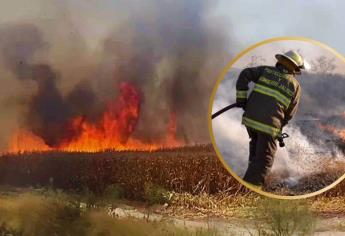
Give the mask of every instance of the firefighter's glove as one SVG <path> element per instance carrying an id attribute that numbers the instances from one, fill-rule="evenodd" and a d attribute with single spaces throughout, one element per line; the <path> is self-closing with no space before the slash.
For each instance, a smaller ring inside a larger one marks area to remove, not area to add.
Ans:
<path id="1" fill-rule="evenodd" d="M 236 99 L 237 107 L 242 108 L 244 111 L 246 108 L 247 99 Z"/>
<path id="2" fill-rule="evenodd" d="M 236 92 L 236 99 L 237 107 L 239 107 L 243 109 L 244 110 L 246 109 L 247 97 L 247 90 L 241 90 L 237 89 Z"/>

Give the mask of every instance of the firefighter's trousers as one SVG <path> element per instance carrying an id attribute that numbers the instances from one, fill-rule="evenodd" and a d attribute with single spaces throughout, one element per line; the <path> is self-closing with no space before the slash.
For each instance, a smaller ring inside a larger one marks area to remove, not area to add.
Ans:
<path id="1" fill-rule="evenodd" d="M 250 152 L 248 168 L 243 179 L 247 182 L 256 185 L 262 186 L 265 182 L 265 178 L 270 170 L 273 164 L 274 158 L 277 148 L 276 140 L 271 136 L 261 133 L 251 129 L 247 128 L 248 133 L 250 138 L 249 149 Z"/>

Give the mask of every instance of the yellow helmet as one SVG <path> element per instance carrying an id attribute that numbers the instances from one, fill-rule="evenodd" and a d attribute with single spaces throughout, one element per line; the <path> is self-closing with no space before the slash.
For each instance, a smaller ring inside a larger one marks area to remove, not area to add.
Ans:
<path id="1" fill-rule="evenodd" d="M 291 50 L 283 54 L 276 54 L 275 56 L 278 61 L 279 62 L 285 59 L 286 59 L 294 64 L 296 67 L 297 68 L 296 71 L 300 72 L 301 69 L 309 69 L 309 67 L 308 63 L 306 63 L 302 56 L 297 52 L 293 50 Z"/>

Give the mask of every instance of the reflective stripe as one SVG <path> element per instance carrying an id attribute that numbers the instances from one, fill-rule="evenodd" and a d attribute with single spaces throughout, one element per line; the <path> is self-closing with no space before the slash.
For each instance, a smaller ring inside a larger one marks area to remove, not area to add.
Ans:
<path id="1" fill-rule="evenodd" d="M 289 89 L 284 85 L 283 84 L 279 84 L 279 82 L 275 80 L 266 78 L 265 76 L 261 76 L 259 79 L 259 84 L 262 83 L 264 83 L 260 85 L 266 86 L 265 85 L 274 90 L 276 89 L 274 88 L 278 88 L 277 90 L 281 92 L 284 96 L 289 97 L 293 97 L 294 92 Z"/>
<path id="2" fill-rule="evenodd" d="M 237 90 L 236 93 L 236 98 L 247 98 L 247 90 Z"/>
<path id="3" fill-rule="evenodd" d="M 264 70 L 266 75 L 268 74 L 270 76 L 276 77 L 283 78 L 288 80 L 290 76 L 286 73 L 282 73 L 278 70 L 277 69 L 265 68 L 265 70 Z"/>
<path id="4" fill-rule="evenodd" d="M 254 129 L 265 133 L 270 135 L 274 137 L 279 137 L 281 133 L 281 130 L 277 128 L 270 126 L 254 120 L 250 119 L 246 117 L 243 117 L 243 119 L 242 123 L 246 126 Z"/>
<path id="5" fill-rule="evenodd" d="M 291 100 L 284 95 L 278 91 L 262 85 L 258 84 L 256 84 L 253 90 L 262 94 L 273 97 L 274 98 L 280 102 L 287 108 L 289 105 Z"/>

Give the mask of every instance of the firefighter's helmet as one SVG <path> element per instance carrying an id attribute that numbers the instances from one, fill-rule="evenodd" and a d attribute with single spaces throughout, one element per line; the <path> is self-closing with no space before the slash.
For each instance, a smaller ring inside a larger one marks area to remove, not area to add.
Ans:
<path id="1" fill-rule="evenodd" d="M 303 58 L 299 53 L 293 50 L 291 50 L 283 54 L 276 54 L 275 56 L 278 61 L 279 62 L 284 60 L 285 59 L 286 59 L 291 62 L 296 66 L 296 71 L 299 72 L 300 72 L 301 69 L 309 69 L 310 66 L 309 65 Z"/>

